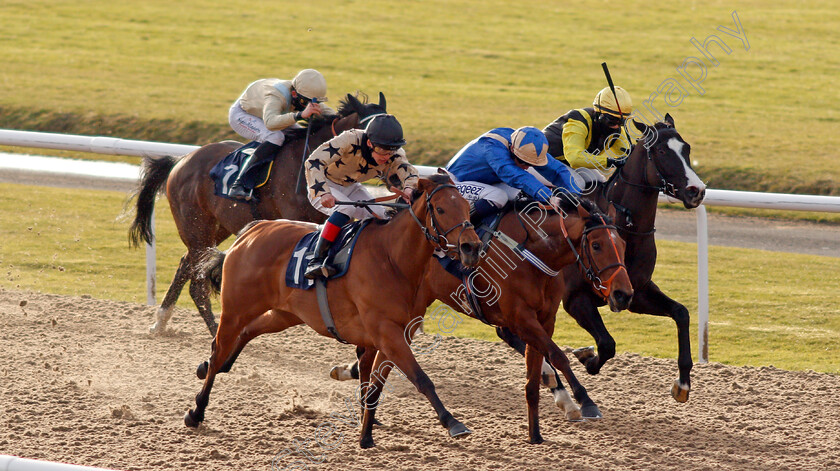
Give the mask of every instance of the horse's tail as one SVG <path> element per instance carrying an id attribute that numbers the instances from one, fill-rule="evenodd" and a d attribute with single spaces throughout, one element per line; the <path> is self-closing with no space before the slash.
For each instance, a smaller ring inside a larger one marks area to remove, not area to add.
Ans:
<path id="1" fill-rule="evenodd" d="M 221 289 L 222 273 L 222 269 L 226 253 L 214 247 L 205 250 L 201 257 L 196 268 L 199 277 L 204 277 L 209 280 L 212 290 L 215 295 L 219 294 Z"/>
<path id="2" fill-rule="evenodd" d="M 171 171 L 177 162 L 176 158 L 169 156 L 158 158 L 147 157 L 143 159 L 141 170 L 141 179 L 137 189 L 132 194 L 129 199 L 136 198 L 136 214 L 129 230 L 129 245 L 136 248 L 143 242 L 151 244 L 154 238 L 152 222 L 152 216 L 157 193 L 163 188 Z"/>

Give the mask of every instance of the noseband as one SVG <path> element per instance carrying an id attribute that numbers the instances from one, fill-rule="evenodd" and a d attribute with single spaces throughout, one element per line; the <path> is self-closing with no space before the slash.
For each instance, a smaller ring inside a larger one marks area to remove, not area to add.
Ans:
<path id="1" fill-rule="evenodd" d="M 619 261 L 621 258 L 618 252 L 615 242 L 610 234 L 608 238 L 616 257 L 617 262 L 599 269 L 592 254 L 587 242 L 589 233 L 599 229 L 604 229 L 608 231 L 613 229 L 618 230 L 615 225 L 607 224 L 602 216 L 598 215 L 601 224 L 584 229 L 581 240 L 583 258 L 576 250 L 566 229 L 564 220 L 561 219 L 561 229 L 572 252 L 575 256 L 577 262 L 582 273 L 588 281 L 590 281 L 595 289 L 602 298 L 606 299 L 609 295 L 611 291 L 611 286 L 615 278 L 622 269 L 627 275 L 627 270 L 625 264 Z M 601 274 L 614 267 L 615 269 L 611 276 L 604 283 L 601 278 Z M 588 263 L 584 263 L 584 257 Z"/>

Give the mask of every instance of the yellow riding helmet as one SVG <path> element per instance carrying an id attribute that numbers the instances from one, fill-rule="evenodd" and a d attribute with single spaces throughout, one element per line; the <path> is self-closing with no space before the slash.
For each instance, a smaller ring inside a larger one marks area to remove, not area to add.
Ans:
<path id="1" fill-rule="evenodd" d="M 615 96 L 609 87 L 606 87 L 597 94 L 593 102 L 593 106 L 596 111 L 614 116 L 618 118 L 626 118 L 633 112 L 633 105 L 629 93 L 620 87 L 615 86 Z M 616 103 L 616 96 L 618 99 L 618 103 Z"/>
<path id="2" fill-rule="evenodd" d="M 292 81 L 292 85 L 298 94 L 306 98 L 320 103 L 326 101 L 327 87 L 326 81 L 322 74 L 316 70 L 312 69 L 304 69 L 298 73 Z"/>

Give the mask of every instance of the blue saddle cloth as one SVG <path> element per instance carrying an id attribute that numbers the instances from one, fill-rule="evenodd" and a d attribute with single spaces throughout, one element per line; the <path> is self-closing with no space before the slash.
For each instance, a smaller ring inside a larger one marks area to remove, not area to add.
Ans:
<path id="1" fill-rule="evenodd" d="M 320 231 L 314 231 L 305 235 L 299 240 L 294 249 L 293 254 L 287 266 L 285 277 L 286 285 L 291 288 L 308 289 L 314 286 L 314 280 L 305 278 L 304 274 L 308 265 L 314 254 L 314 248 L 317 242 Z M 373 219 L 368 219 L 361 221 L 354 221 L 342 227 L 341 231 L 329 251 L 327 258 L 337 270 L 336 274 L 328 279 L 336 279 L 347 273 L 357 239 L 361 232 Z"/>
<path id="2" fill-rule="evenodd" d="M 210 170 L 210 176 L 214 182 L 214 194 L 221 197 L 229 198 L 228 193 L 230 187 L 236 179 L 245 159 L 251 156 L 260 143 L 256 141 L 252 141 L 238 148 L 224 158 Z M 269 159 L 251 166 L 242 181 L 244 187 L 249 190 L 260 187 L 267 182 L 273 160 Z"/>

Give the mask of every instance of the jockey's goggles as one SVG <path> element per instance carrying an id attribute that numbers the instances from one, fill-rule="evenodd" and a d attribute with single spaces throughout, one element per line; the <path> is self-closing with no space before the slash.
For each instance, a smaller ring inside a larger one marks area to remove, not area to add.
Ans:
<path id="1" fill-rule="evenodd" d="M 608 114 L 604 113 L 601 118 L 604 124 L 610 127 L 616 127 L 620 126 L 624 124 L 627 118 L 621 118 Z"/>
<path id="2" fill-rule="evenodd" d="M 381 155 L 392 155 L 396 153 L 402 146 L 390 146 L 375 144 L 373 144 L 373 151 Z"/>

